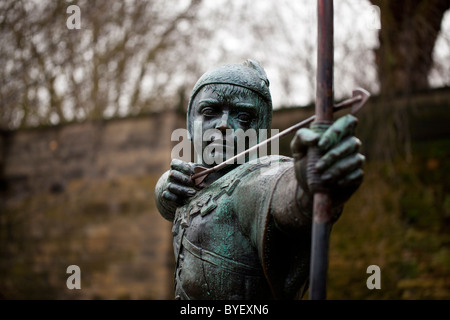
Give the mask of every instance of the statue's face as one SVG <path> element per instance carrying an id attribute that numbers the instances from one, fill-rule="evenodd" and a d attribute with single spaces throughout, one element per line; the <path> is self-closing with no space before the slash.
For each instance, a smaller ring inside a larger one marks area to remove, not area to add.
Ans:
<path id="1" fill-rule="evenodd" d="M 220 89 L 213 89 L 210 87 L 205 87 L 200 90 L 193 101 L 192 110 L 190 121 L 194 122 L 193 130 L 194 144 L 197 142 L 197 155 L 198 153 L 199 141 L 201 140 L 202 163 L 206 166 L 211 166 L 220 163 L 227 159 L 248 148 L 252 142 L 249 135 L 244 144 L 237 142 L 240 138 L 242 142 L 242 133 L 258 135 L 259 124 L 262 110 L 261 101 L 257 94 L 233 85 L 222 85 Z"/>

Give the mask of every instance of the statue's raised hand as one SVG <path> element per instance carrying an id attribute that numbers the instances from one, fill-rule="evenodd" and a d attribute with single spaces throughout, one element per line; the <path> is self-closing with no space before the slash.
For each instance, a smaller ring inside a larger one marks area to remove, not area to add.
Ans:
<path id="1" fill-rule="evenodd" d="M 347 115 L 340 118 L 336 121 L 323 133 L 319 134 L 310 129 L 304 128 L 298 130 L 291 143 L 291 148 L 295 162 L 296 175 L 300 185 L 308 191 L 310 188 L 306 179 L 306 154 L 309 147 L 313 146 L 317 146 L 322 155 L 316 163 L 315 167 L 321 178 L 321 183 L 326 187 L 330 189 L 332 198 L 336 204 L 340 204 L 346 201 L 356 190 L 362 182 L 363 178 L 363 169 L 365 158 L 359 151 L 361 144 L 360 140 L 354 136 L 357 123 L 357 118 L 351 115 Z"/>

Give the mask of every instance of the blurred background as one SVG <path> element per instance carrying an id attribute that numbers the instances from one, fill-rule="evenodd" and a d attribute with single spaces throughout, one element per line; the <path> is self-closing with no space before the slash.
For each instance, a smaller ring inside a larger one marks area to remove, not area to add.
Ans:
<path id="1" fill-rule="evenodd" d="M 0 299 L 173 299 L 173 266 L 171 224 L 160 216 L 154 205 L 154 187 L 159 176 L 168 169 L 174 144 L 171 140 L 173 130 L 185 127 L 185 114 L 190 93 L 196 81 L 205 71 L 220 64 L 241 62 L 248 58 L 260 61 L 268 73 L 275 108 L 272 127 L 282 130 L 312 114 L 315 96 L 316 46 L 316 10 L 314 1 L 229 0 L 71 1 L 2 0 L 0 8 Z M 363 142 L 363 151 L 367 158 L 364 183 L 347 205 L 331 236 L 328 293 L 329 299 L 448 299 L 450 295 L 450 107 L 450 0 L 340 0 L 335 2 L 335 97 L 337 101 L 350 97 L 353 89 L 363 87 L 373 95 L 359 115 L 358 135 Z M 81 272 L 81 290 L 68 290 L 66 269 L 71 265 L 79 265 Z M 381 289 L 369 290 L 366 285 L 369 265 L 379 265 L 381 272 Z M 289 140 L 280 140 L 280 154 L 289 155 Z"/>

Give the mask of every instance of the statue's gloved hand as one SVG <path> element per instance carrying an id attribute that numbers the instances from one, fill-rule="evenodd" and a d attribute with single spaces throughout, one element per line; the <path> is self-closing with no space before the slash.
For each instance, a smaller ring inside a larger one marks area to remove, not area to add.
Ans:
<path id="1" fill-rule="evenodd" d="M 340 118 L 336 121 L 323 133 L 319 134 L 310 129 L 304 128 L 298 130 L 291 143 L 291 148 L 295 162 L 296 175 L 300 185 L 307 191 L 310 189 L 306 180 L 306 154 L 309 147 L 317 145 L 322 155 L 315 165 L 317 171 L 320 175 L 323 185 L 329 189 L 334 205 L 339 205 L 347 201 L 360 185 L 363 179 L 363 169 L 365 158 L 359 151 L 361 144 L 360 140 L 354 136 L 357 123 L 357 118 L 351 115 L 347 115 Z"/>
<path id="2" fill-rule="evenodd" d="M 191 178 L 194 171 L 194 164 L 177 159 L 173 159 L 170 166 L 170 170 L 168 171 L 161 177 L 156 186 L 155 191 L 157 201 L 156 205 L 163 216 L 170 220 L 172 219 L 177 207 L 181 206 L 187 203 L 191 197 L 195 195 L 197 191 Z"/>

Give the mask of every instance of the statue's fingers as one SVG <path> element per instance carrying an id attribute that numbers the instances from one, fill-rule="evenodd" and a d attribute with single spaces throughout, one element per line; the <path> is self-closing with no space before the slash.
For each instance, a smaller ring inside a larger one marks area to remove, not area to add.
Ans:
<path id="1" fill-rule="evenodd" d="M 193 168 L 192 164 L 178 159 L 173 159 L 171 163 L 170 168 L 173 170 L 179 171 L 189 176 L 193 174 Z"/>
<path id="2" fill-rule="evenodd" d="M 291 143 L 291 151 L 294 157 L 298 159 L 304 156 L 308 147 L 314 145 L 318 142 L 320 135 L 315 132 L 307 128 L 300 128 L 296 133 Z"/>
<path id="3" fill-rule="evenodd" d="M 357 125 L 358 119 L 352 115 L 348 114 L 348 115 L 342 117 L 335 121 L 323 134 L 320 139 L 318 143 L 319 148 L 324 152 L 328 150 L 333 146 L 337 144 L 341 141 L 346 137 L 350 135 L 354 135 L 355 129 Z"/>
<path id="4" fill-rule="evenodd" d="M 168 181 L 171 182 L 183 185 L 188 186 L 194 187 L 194 183 L 188 174 L 187 176 L 186 174 L 179 171 L 174 170 L 170 170 L 168 178 Z"/>
<path id="5" fill-rule="evenodd" d="M 169 183 L 167 187 L 167 190 L 171 193 L 182 198 L 190 197 L 194 196 L 197 192 L 194 188 L 192 188 L 177 184 L 173 183 Z"/>
<path id="6" fill-rule="evenodd" d="M 338 186 L 343 187 L 348 187 L 358 185 L 363 181 L 364 173 L 362 169 L 358 169 L 338 181 Z"/>
<path id="7" fill-rule="evenodd" d="M 169 202 L 172 202 L 179 203 L 180 201 L 179 197 L 178 197 L 174 194 L 167 190 L 165 190 L 162 194 L 162 198 Z"/>
<path id="8" fill-rule="evenodd" d="M 355 154 L 341 160 L 336 163 L 327 170 L 321 175 L 321 179 L 326 183 L 332 183 L 336 182 L 355 170 L 362 168 L 365 162 L 365 157 L 361 154 Z"/>
<path id="9" fill-rule="evenodd" d="M 331 167 L 335 162 L 359 151 L 361 145 L 361 141 L 357 138 L 353 136 L 351 136 L 342 141 L 335 147 L 330 150 L 317 161 L 316 165 L 316 169 L 319 173 L 324 171 Z"/>

